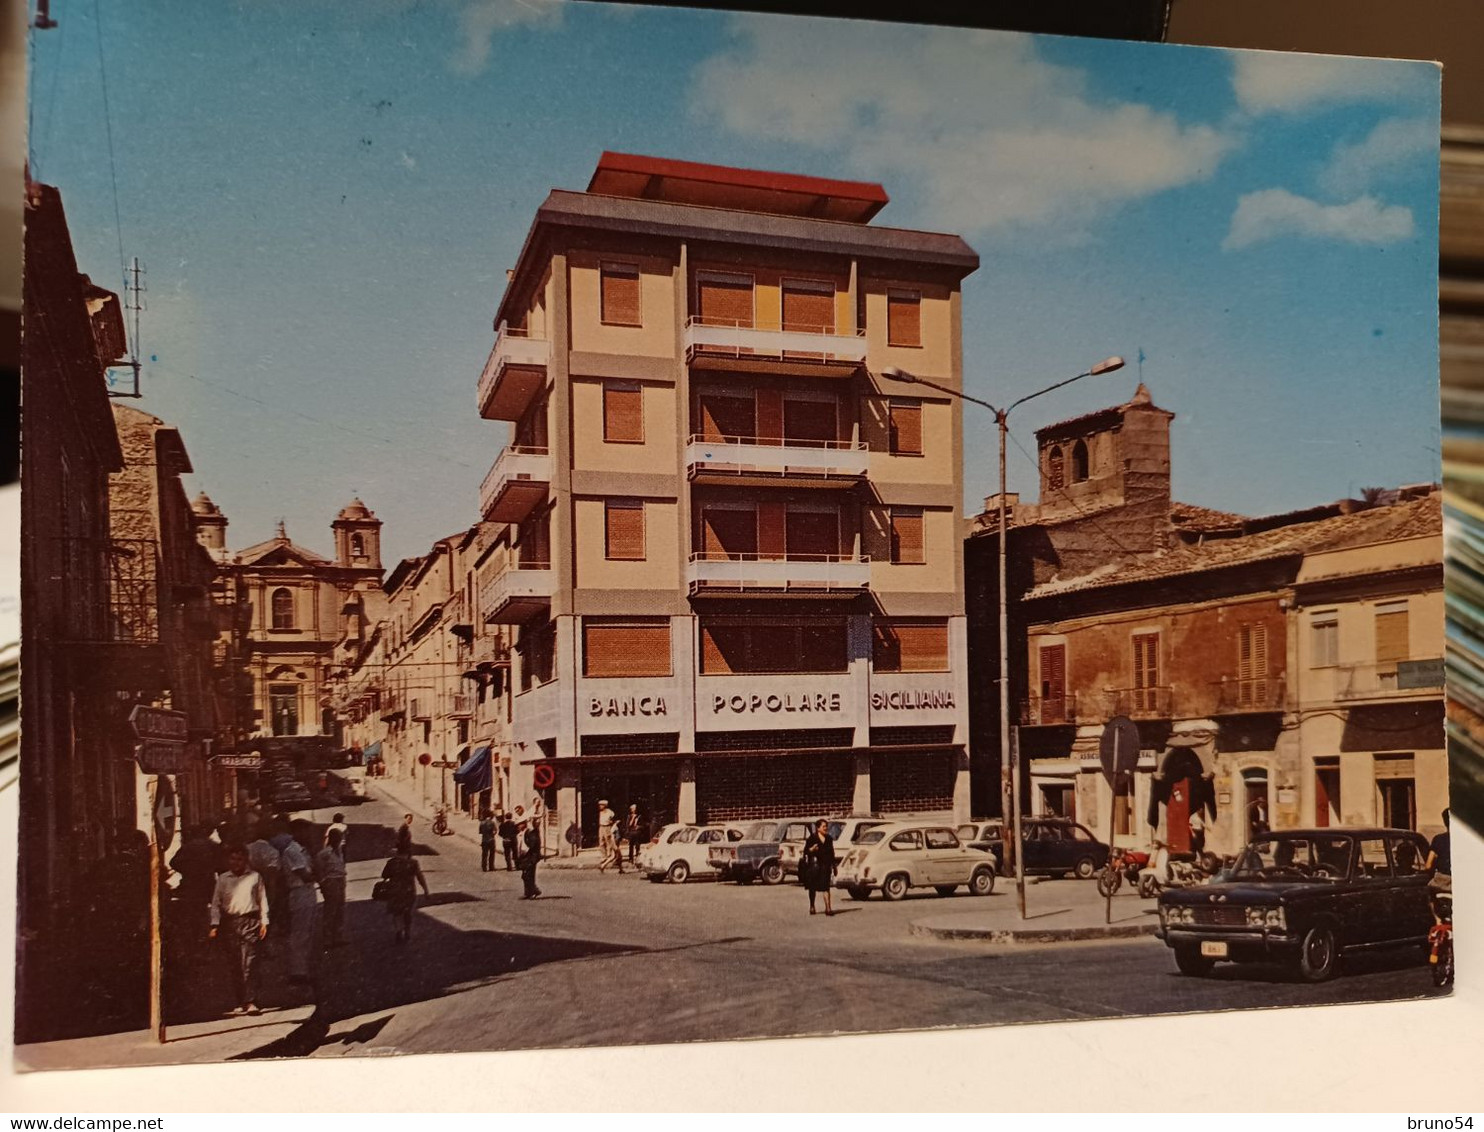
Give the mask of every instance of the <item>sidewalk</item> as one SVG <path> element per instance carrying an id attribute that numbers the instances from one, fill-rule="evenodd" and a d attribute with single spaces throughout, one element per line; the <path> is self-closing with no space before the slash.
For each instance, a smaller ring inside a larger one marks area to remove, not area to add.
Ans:
<path id="1" fill-rule="evenodd" d="M 1013 878 L 1000 878 L 985 910 L 929 915 L 910 923 L 911 934 L 949 940 L 972 940 L 1004 945 L 1057 943 L 1153 936 L 1159 928 L 1155 901 L 1142 899 L 1126 884 L 1113 898 L 1109 923 L 1106 903 L 1093 881 L 1028 879 L 1026 883 L 1026 919 L 1020 917 Z"/>

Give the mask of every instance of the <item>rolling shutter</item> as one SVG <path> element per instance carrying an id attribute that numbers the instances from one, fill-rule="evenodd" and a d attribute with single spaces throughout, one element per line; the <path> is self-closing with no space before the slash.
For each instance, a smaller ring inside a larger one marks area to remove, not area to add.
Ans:
<path id="1" fill-rule="evenodd" d="M 921 346 L 920 312 L 921 298 L 919 291 L 889 290 L 888 295 L 888 344 L 896 346 Z"/>
<path id="2" fill-rule="evenodd" d="M 704 555 L 713 560 L 756 556 L 758 547 L 758 519 L 755 511 L 712 508 L 703 509 L 702 518 Z"/>
<path id="3" fill-rule="evenodd" d="M 828 283 L 816 283 L 784 280 L 782 302 L 783 330 L 810 333 L 833 334 L 835 326 L 835 287 Z"/>
<path id="4" fill-rule="evenodd" d="M 697 284 L 698 315 L 704 325 L 750 327 L 754 325 L 753 304 L 753 283 L 750 277 L 710 275 L 699 276 Z"/>
<path id="5" fill-rule="evenodd" d="M 786 536 L 786 513 L 784 504 L 771 502 L 760 503 L 757 510 L 758 520 L 758 542 L 757 547 L 759 557 L 767 559 L 780 559 L 784 557 L 787 549 Z"/>
<path id="6" fill-rule="evenodd" d="M 717 442 L 725 440 L 736 441 L 749 441 L 755 438 L 756 430 L 755 402 L 750 398 L 705 393 L 700 396 L 702 438 L 706 441 Z"/>
<path id="7" fill-rule="evenodd" d="M 1239 634 L 1239 706 L 1253 706 L 1265 703 L 1267 696 L 1268 659 L 1267 654 L 1267 629 L 1265 625 L 1242 625 Z"/>
<path id="8" fill-rule="evenodd" d="M 780 390 L 769 388 L 758 388 L 756 392 L 756 412 L 757 434 L 761 444 L 781 445 L 784 435 L 784 404 Z"/>
<path id="9" fill-rule="evenodd" d="M 786 443 L 808 446 L 812 444 L 832 444 L 838 440 L 837 404 L 827 401 L 785 399 L 782 406 L 783 422 L 783 436 Z"/>
<path id="10" fill-rule="evenodd" d="M 797 560 L 818 561 L 836 558 L 840 553 L 839 518 L 836 512 L 788 511 L 785 520 L 785 552 L 788 558 Z"/>
<path id="11" fill-rule="evenodd" d="M 922 455 L 922 407 L 920 402 L 893 399 L 889 406 L 890 449 L 893 454 Z"/>
<path id="12" fill-rule="evenodd" d="M 601 268 L 601 321 L 606 324 L 637 326 L 642 324 L 640 300 L 640 273 L 637 265 L 604 263 Z"/>
<path id="13" fill-rule="evenodd" d="M 1379 664 L 1409 659 L 1409 613 L 1405 603 L 1377 606 L 1375 621 L 1376 645 L 1376 660 Z"/>
<path id="14" fill-rule="evenodd" d="M 899 644 L 900 672 L 945 672 L 949 670 L 949 643 L 948 626 L 946 622 L 899 622 L 894 626 Z"/>
<path id="15" fill-rule="evenodd" d="M 843 622 L 804 624 L 799 630 L 798 671 L 807 672 L 842 672 L 848 668 L 848 653 L 847 630 Z"/>
<path id="16" fill-rule="evenodd" d="M 668 676 L 672 674 L 669 621 L 616 623 L 585 620 L 583 625 L 584 643 L 584 677 L 650 676 Z"/>
<path id="17" fill-rule="evenodd" d="M 890 515 L 891 529 L 891 562 L 899 564 L 921 564 L 925 562 L 924 551 L 924 519 L 921 509 L 905 509 L 893 508 Z"/>
<path id="18" fill-rule="evenodd" d="M 604 440 L 610 442 L 634 443 L 643 441 L 643 395 L 641 386 L 625 383 L 605 382 L 603 386 L 604 412 Z"/>
<path id="19" fill-rule="evenodd" d="M 746 644 L 745 627 L 732 624 L 703 624 L 701 630 L 701 670 L 703 674 L 725 674 L 745 669 L 745 648 Z"/>
<path id="20" fill-rule="evenodd" d="M 645 558 L 644 504 L 640 501 L 610 500 L 605 503 L 606 521 L 606 557 L 610 559 L 631 560 L 641 560 Z"/>
<path id="21" fill-rule="evenodd" d="M 1052 646 L 1042 646 L 1039 651 L 1040 685 L 1040 723 L 1062 722 L 1066 717 L 1066 645 L 1059 644 Z"/>

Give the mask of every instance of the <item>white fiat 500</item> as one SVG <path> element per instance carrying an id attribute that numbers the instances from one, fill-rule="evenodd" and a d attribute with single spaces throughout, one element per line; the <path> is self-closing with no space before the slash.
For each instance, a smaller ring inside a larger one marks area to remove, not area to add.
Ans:
<path id="1" fill-rule="evenodd" d="M 834 886 L 845 889 L 854 899 L 865 900 L 877 888 L 887 900 L 899 900 L 913 887 L 930 887 L 946 897 L 963 884 L 972 895 L 985 896 L 994 891 L 994 862 L 983 852 L 969 848 L 949 825 L 926 822 L 900 822 L 869 830 L 839 860 Z"/>
<path id="2" fill-rule="evenodd" d="M 637 859 L 638 867 L 653 883 L 667 881 L 680 884 L 693 876 L 713 876 L 717 873 L 708 862 L 708 851 L 717 844 L 742 840 L 744 826 L 730 824 L 707 826 L 675 824 L 662 827 L 656 839 L 641 849 Z"/>

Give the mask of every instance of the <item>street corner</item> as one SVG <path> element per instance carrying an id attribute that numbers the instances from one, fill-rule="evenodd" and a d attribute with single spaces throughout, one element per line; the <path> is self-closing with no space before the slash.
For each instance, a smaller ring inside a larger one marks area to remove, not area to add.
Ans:
<path id="1" fill-rule="evenodd" d="M 1147 938 L 1157 935 L 1158 921 L 1153 911 L 1136 913 L 1120 910 L 1111 922 L 1075 915 L 1072 911 L 1035 913 L 1022 920 L 1010 909 L 1002 912 L 946 913 L 913 920 L 909 926 L 909 935 L 949 941 L 977 941 L 997 945 L 1050 944 Z"/>

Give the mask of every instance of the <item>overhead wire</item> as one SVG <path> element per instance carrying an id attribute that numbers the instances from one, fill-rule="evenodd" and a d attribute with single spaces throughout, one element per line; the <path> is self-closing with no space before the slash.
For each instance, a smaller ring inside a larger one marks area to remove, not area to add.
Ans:
<path id="1" fill-rule="evenodd" d="M 110 170 L 110 174 L 121 280 L 127 280 L 127 263 L 122 238 L 121 210 L 119 200 L 116 156 L 113 135 L 103 42 L 103 27 L 101 13 L 101 0 L 93 0 L 97 38 L 97 49 Z"/>
<path id="2" fill-rule="evenodd" d="M 1136 552 L 1123 545 L 1118 539 L 1090 514 L 1082 509 L 1060 484 L 1050 483 L 1049 486 L 1077 511 L 1079 516 L 1089 521 L 1096 529 L 1125 555 L 1134 556 Z M 1007 428 L 1006 433 L 1019 452 L 1024 456 L 1029 463 L 1039 471 L 1039 462 L 1021 444 L 1011 431 Z"/>

